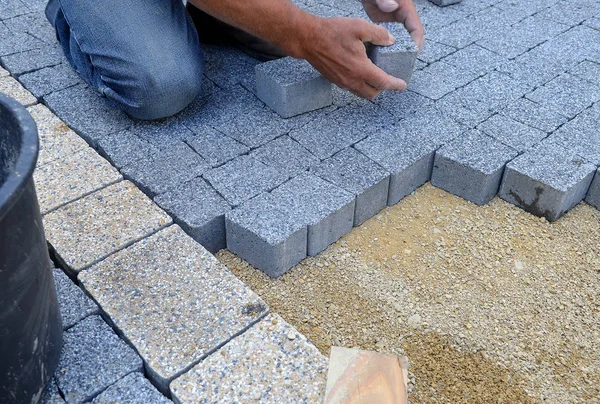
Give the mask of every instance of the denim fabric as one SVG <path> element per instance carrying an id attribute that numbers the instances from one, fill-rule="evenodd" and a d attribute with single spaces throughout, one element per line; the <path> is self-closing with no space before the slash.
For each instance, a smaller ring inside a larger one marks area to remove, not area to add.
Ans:
<path id="1" fill-rule="evenodd" d="M 158 119 L 177 113 L 190 103 L 200 92 L 204 62 L 196 31 L 181 0 L 49 0 L 46 10 L 47 17 L 56 30 L 58 39 L 68 60 L 80 76 L 91 86 L 104 95 L 112 106 L 123 110 L 137 119 Z"/>

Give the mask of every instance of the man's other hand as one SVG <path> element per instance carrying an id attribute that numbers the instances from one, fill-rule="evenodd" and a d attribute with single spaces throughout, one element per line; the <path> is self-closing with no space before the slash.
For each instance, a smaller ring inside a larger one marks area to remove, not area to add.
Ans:
<path id="1" fill-rule="evenodd" d="M 398 22 L 403 24 L 420 50 L 424 42 L 424 29 L 412 0 L 361 0 L 364 8 L 371 19 L 375 22 Z"/>

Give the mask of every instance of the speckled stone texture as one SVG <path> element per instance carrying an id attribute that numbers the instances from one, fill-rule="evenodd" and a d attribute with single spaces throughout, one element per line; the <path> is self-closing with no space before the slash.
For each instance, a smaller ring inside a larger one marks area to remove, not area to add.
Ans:
<path id="1" fill-rule="evenodd" d="M 428 0 L 435 4 L 439 6 L 446 6 L 459 3 L 462 1 L 460 0 Z"/>
<path id="2" fill-rule="evenodd" d="M 243 154 L 247 153 L 250 149 L 234 139 L 228 136 L 211 129 L 207 129 L 187 140 L 187 144 L 191 147 L 213 168 L 221 165 Z"/>
<path id="3" fill-rule="evenodd" d="M 19 75 L 27 72 L 31 72 L 46 67 L 54 66 L 66 61 L 59 43 L 45 46 L 41 48 L 29 50 L 24 52 L 16 53 L 4 56 L 0 56 L 0 61 L 15 75 Z"/>
<path id="4" fill-rule="evenodd" d="M 121 181 L 51 212 L 44 217 L 44 225 L 47 239 L 62 261 L 64 267 L 74 274 L 134 242 L 147 236 L 170 224 L 172 219 L 160 209 L 130 182 Z"/>
<path id="5" fill-rule="evenodd" d="M 540 142 L 549 135 L 545 132 L 528 126 L 503 115 L 496 114 L 479 125 L 477 128 L 487 135 L 520 152 L 524 152 Z"/>
<path id="6" fill-rule="evenodd" d="M 129 130 L 124 130 L 106 136 L 98 140 L 98 148 L 104 157 L 108 160 L 115 166 L 120 169 L 127 165 L 134 164 L 141 160 L 149 160 L 154 156 L 160 153 L 160 149 L 154 146 L 146 140 L 142 139 Z"/>
<path id="7" fill-rule="evenodd" d="M 478 131 L 474 130 L 466 135 L 444 146 L 436 152 L 434 162 L 431 180 L 431 184 L 479 205 L 483 205 L 487 203 L 497 194 L 506 163 L 517 156 L 517 151 Z"/>
<path id="8" fill-rule="evenodd" d="M 84 287 L 100 305 L 124 336 L 136 349 L 143 359 L 147 372 L 157 386 L 164 392 L 171 380 L 186 371 L 212 351 L 252 325 L 267 313 L 267 307 L 263 301 L 240 281 L 207 251 L 187 235 L 178 226 L 174 225 L 111 256 L 82 273 L 79 277 Z"/>
<path id="9" fill-rule="evenodd" d="M 239 337 L 232 341 L 200 363 L 187 373 L 173 382 L 170 388 L 175 402 L 179 404 L 205 402 L 318 403 L 322 402 L 326 383 L 327 359 L 297 331 L 276 314 L 272 314 Z"/>
<path id="10" fill-rule="evenodd" d="M 290 137 L 285 135 L 270 142 L 252 151 L 250 155 L 268 166 L 273 167 L 290 177 L 293 177 L 319 163 L 319 159 Z"/>
<path id="11" fill-rule="evenodd" d="M 600 210 L 600 170 L 597 170 L 592 183 L 588 191 L 585 201 Z"/>
<path id="12" fill-rule="evenodd" d="M 77 74 L 70 65 L 65 63 L 49 67 L 45 67 L 39 70 L 19 76 L 19 80 L 27 90 L 28 90 L 36 97 L 40 98 L 53 92 L 60 90 L 79 84 L 83 84 L 83 81 Z"/>
<path id="13" fill-rule="evenodd" d="M 60 159 L 54 160 L 38 167 L 34 172 L 34 176 L 39 204 L 42 215 L 68 203 L 121 180 L 121 174 L 108 162 L 97 154 L 93 149 L 88 147 L 74 154 L 67 155 Z"/>
<path id="14" fill-rule="evenodd" d="M 417 58 L 418 48 L 408 33 L 403 24 L 394 22 L 387 22 L 377 24 L 383 27 L 395 37 L 395 42 L 390 46 L 381 46 L 373 45 L 369 47 L 368 54 L 373 63 L 387 73 L 403 80 L 408 84 L 412 76 L 416 59 Z"/>
<path id="15" fill-rule="evenodd" d="M 67 403 L 81 403 L 89 401 L 109 386 L 129 373 L 142 370 L 142 361 L 135 351 L 116 335 L 100 316 L 92 316 L 83 320 L 78 324 L 64 333 L 64 343 L 61 357 L 56 372 L 57 384 Z"/>
<path id="16" fill-rule="evenodd" d="M 544 217 L 551 221 L 557 220 L 585 197 L 597 167 L 572 152 L 557 145 L 547 145 L 543 144 L 518 157 L 507 165 L 499 194 L 501 198 L 535 215 Z"/>
<path id="17" fill-rule="evenodd" d="M 182 227 L 184 231 L 211 252 L 214 253 L 226 247 L 225 214 L 232 208 L 203 178 L 196 178 L 175 189 L 153 198 L 158 205 L 175 218 L 175 222 Z"/>
<path id="18" fill-rule="evenodd" d="M 546 107 L 533 102 L 525 98 L 522 98 L 515 101 L 499 112 L 499 113 L 531 127 L 536 128 L 548 133 L 553 131 L 563 124 L 568 121 L 567 117 L 559 113 L 554 109 L 550 107 Z"/>
<path id="19" fill-rule="evenodd" d="M 168 404 L 173 402 L 162 395 L 140 372 L 135 372 L 126 376 L 110 387 L 98 396 L 91 402 L 94 404 Z"/>
<path id="20" fill-rule="evenodd" d="M 54 379 L 52 379 L 47 385 L 44 391 L 40 400 L 40 404 L 64 404 L 65 402 L 63 398 L 60 395 L 58 388 Z"/>
<path id="21" fill-rule="evenodd" d="M 70 328 L 84 318 L 90 315 L 98 313 L 99 309 L 97 305 L 70 279 L 65 275 L 63 271 L 57 268 L 53 272 L 62 318 L 63 329 Z"/>
<path id="22" fill-rule="evenodd" d="M 348 148 L 325 160 L 310 170 L 310 172 L 353 194 L 356 198 L 356 202 L 354 218 L 354 226 L 360 225 L 386 207 L 389 189 L 390 174 L 380 166 L 353 148 Z"/>
<path id="23" fill-rule="evenodd" d="M 331 105 L 332 101 L 332 84 L 306 61 L 289 57 L 260 64 L 255 67 L 256 75 L 256 94 L 262 101 L 282 117 L 287 118 Z"/>
<path id="24" fill-rule="evenodd" d="M 5 94 L 9 96 L 17 101 L 23 105 L 27 107 L 33 105 L 37 103 L 37 99 L 28 91 L 15 79 L 9 76 L 0 77 L 0 92 Z"/>

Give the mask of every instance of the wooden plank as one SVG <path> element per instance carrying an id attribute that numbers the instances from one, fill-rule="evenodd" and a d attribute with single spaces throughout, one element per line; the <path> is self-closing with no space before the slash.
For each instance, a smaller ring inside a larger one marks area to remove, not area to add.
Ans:
<path id="1" fill-rule="evenodd" d="M 324 404 L 407 404 L 407 373 L 406 366 L 402 366 L 397 356 L 384 355 L 379 353 L 339 347 L 332 347 L 331 350 L 325 398 Z"/>

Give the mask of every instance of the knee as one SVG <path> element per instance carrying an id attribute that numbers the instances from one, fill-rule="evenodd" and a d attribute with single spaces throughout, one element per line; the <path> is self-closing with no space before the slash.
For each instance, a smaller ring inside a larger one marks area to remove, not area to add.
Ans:
<path id="1" fill-rule="evenodd" d="M 192 102 L 200 93 L 203 74 L 203 59 L 199 58 L 185 62 L 170 61 L 167 66 L 154 64 L 153 67 L 143 67 L 138 70 L 130 96 L 131 100 L 125 108 L 125 112 L 137 119 L 150 120 L 163 118 L 171 116 L 179 112 Z"/>

